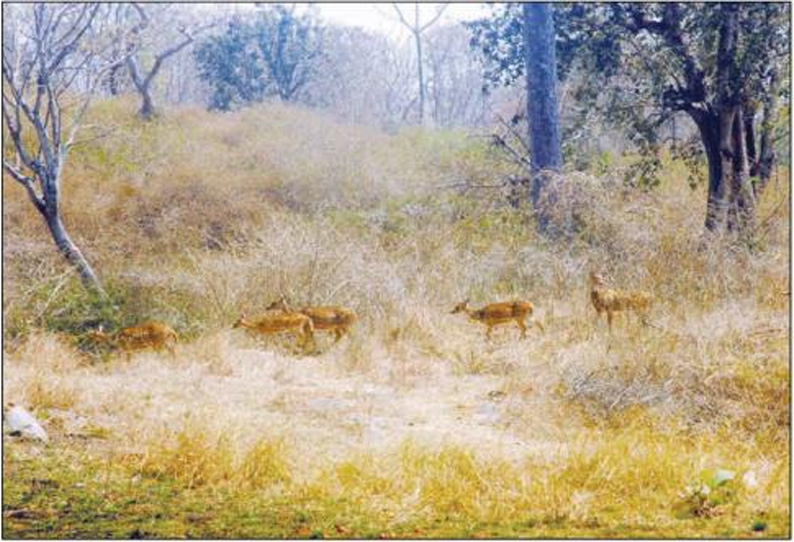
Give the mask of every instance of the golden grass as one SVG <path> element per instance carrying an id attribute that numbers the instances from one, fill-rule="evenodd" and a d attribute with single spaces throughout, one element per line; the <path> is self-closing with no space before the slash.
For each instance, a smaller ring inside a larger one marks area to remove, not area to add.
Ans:
<path id="1" fill-rule="evenodd" d="M 336 122 L 310 111 L 270 104 L 228 115 L 183 109 L 147 125 L 132 119 L 130 102 L 101 101 L 90 114 L 117 132 L 72 154 L 64 178 L 64 215 L 70 230 L 109 287 L 110 304 L 85 295 L 54 250 L 19 187 L 4 182 L 4 393 L 43 418 L 54 444 L 32 464 L 21 461 L 36 445 L 13 441 L 6 508 L 44 516 L 15 518 L 4 534 L 41 537 L 56 500 L 30 486 L 39 475 L 61 481 L 60 497 L 69 500 L 75 476 L 107 470 L 107 486 L 88 485 L 84 509 L 63 512 L 76 524 L 59 535 L 128 536 L 154 504 L 122 504 L 148 494 L 165 512 L 163 519 L 146 523 L 149 535 L 214 537 L 325 536 L 751 536 L 753 524 L 765 524 L 762 536 L 788 535 L 789 305 L 788 188 L 771 186 L 759 203 L 759 233 L 752 243 L 702 238 L 703 189 L 689 190 L 677 162 L 666 162 L 660 187 L 647 192 L 624 187 L 615 175 L 567 174 L 562 181 L 562 205 L 578 229 L 572 240 L 556 244 L 536 235 L 529 211 L 507 208 L 500 192 L 473 196 L 437 187 L 463 179 L 485 184 L 511 169 L 463 134 L 408 130 L 392 136 Z M 229 328 L 241 311 L 255 315 L 283 294 L 299 305 L 336 304 L 353 308 L 361 318 L 338 344 L 318 333 L 316 351 L 303 355 L 288 337 L 258 341 Z M 78 339 L 101 322 L 112 330 L 148 319 L 168 322 L 181 336 L 175 359 L 152 352 L 98 356 Z M 650 328 L 619 315 L 611 335 L 589 305 L 587 276 L 591 269 L 606 270 L 617 283 L 654 293 Z M 546 332 L 533 328 L 524 341 L 510 325 L 486 342 L 482 327 L 449 314 L 455 303 L 470 296 L 473 305 L 515 298 L 531 300 Z M 111 492 L 114 519 L 107 521 L 93 512 L 103 491 Z M 735 472 L 733 481 L 717 486 L 712 479 L 719 468 Z"/>

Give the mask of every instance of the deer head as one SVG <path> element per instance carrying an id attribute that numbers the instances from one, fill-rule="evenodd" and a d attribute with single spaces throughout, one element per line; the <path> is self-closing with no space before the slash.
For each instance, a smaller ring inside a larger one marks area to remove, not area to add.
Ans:
<path id="1" fill-rule="evenodd" d="M 467 312 L 469 299 L 466 299 L 466 300 L 462 302 L 457 304 L 450 313 L 451 314 L 455 314 L 463 312 Z"/>

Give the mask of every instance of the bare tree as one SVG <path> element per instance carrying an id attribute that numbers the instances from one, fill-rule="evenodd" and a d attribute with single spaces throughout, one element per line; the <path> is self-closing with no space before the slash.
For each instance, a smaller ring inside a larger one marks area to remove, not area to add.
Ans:
<path id="1" fill-rule="evenodd" d="M 406 27 L 412 34 L 415 42 L 417 57 L 417 68 L 419 95 L 419 123 L 424 124 L 425 98 L 426 90 L 423 69 L 422 34 L 429 28 L 438 21 L 448 5 L 444 4 L 438 8 L 435 15 L 427 22 L 423 24 L 420 23 L 420 8 L 418 3 L 414 3 L 414 23 L 409 23 L 403 13 L 398 4 L 394 3 L 393 7 L 397 14 L 402 25 Z"/>
<path id="2" fill-rule="evenodd" d="M 484 93 L 483 67 L 477 57 L 469 46 L 470 35 L 463 25 L 443 25 L 427 33 L 428 57 L 428 72 L 426 83 L 434 125 L 443 127 L 482 125 L 485 121 L 485 109 L 487 97 Z"/>
<path id="3" fill-rule="evenodd" d="M 32 204 L 42 216 L 58 249 L 78 272 L 85 286 L 104 294 L 97 276 L 64 227 L 60 210 L 60 198 L 63 167 L 91 99 L 91 92 L 109 70 L 123 62 L 121 58 L 106 58 L 105 51 L 112 49 L 97 36 L 91 36 L 92 23 L 102 7 L 99 3 L 73 4 L 50 4 L 38 3 L 23 7 L 33 17 L 29 33 L 3 39 L 2 70 L 3 122 L 14 148 L 9 152 L 4 146 L 3 169 L 24 188 Z M 75 96 L 75 87 L 88 81 L 84 92 Z"/>
<path id="4" fill-rule="evenodd" d="M 128 46 L 127 64 L 131 79 L 135 88 L 141 96 L 142 103 L 137 115 L 145 120 L 151 120 L 156 114 L 152 93 L 152 83 L 167 59 L 175 55 L 193 43 L 195 35 L 212 26 L 212 23 L 207 24 L 188 29 L 180 23 L 175 24 L 182 38 L 174 44 L 154 54 L 154 60 L 148 71 L 142 72 L 141 63 L 136 52 L 136 42 L 138 42 L 137 50 L 141 50 L 140 43 L 142 32 L 151 25 L 151 17 L 140 3 L 132 3 L 131 5 L 138 15 L 139 21 L 132 29 L 132 33 L 135 38 Z"/>

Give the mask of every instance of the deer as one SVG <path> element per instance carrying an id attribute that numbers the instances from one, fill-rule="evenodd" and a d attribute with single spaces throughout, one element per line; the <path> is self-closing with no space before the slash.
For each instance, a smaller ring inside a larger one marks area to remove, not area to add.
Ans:
<path id="1" fill-rule="evenodd" d="M 338 306 L 308 306 L 299 308 L 294 311 L 308 316 L 311 320 L 315 330 L 330 331 L 334 333 L 336 344 L 344 335 L 348 333 L 351 326 L 356 322 L 358 318 L 355 312 L 351 309 Z M 283 295 L 279 300 L 272 303 L 267 307 L 267 310 L 279 310 L 283 312 L 293 312 L 286 299 Z"/>
<path id="2" fill-rule="evenodd" d="M 232 329 L 243 328 L 255 333 L 262 335 L 270 335 L 288 331 L 300 338 L 302 347 L 306 348 L 310 342 L 314 343 L 314 338 L 313 334 L 314 328 L 311 318 L 302 313 L 290 311 L 281 311 L 281 312 L 257 316 L 249 318 L 243 313 L 232 326 Z"/>
<path id="3" fill-rule="evenodd" d="M 486 336 L 490 341 L 492 332 L 494 326 L 515 322 L 521 331 L 521 338 L 526 338 L 526 326 L 525 321 L 526 317 L 531 316 L 534 310 L 534 306 L 531 302 L 518 300 L 509 302 L 501 302 L 489 304 L 479 309 L 472 309 L 468 307 L 468 299 L 454 306 L 450 314 L 464 313 L 471 319 L 485 324 L 487 328 Z M 543 331 L 545 331 L 543 327 L 539 322 L 533 321 L 533 324 L 538 326 Z"/>
<path id="4" fill-rule="evenodd" d="M 611 332 L 614 314 L 620 312 L 635 311 L 641 316 L 643 323 L 647 325 L 647 313 L 654 299 L 653 295 L 646 291 L 631 291 L 606 288 L 606 282 L 600 273 L 592 271 L 589 278 L 591 300 L 599 319 L 602 313 L 606 313 L 608 325 Z"/>
<path id="5" fill-rule="evenodd" d="M 128 359 L 133 352 L 150 348 L 156 351 L 167 350 L 173 357 L 175 353 L 174 346 L 178 341 L 178 335 L 171 327 L 163 323 L 154 321 L 148 321 L 135 326 L 127 327 L 112 333 L 105 333 L 102 325 L 88 335 L 96 342 L 106 343 L 125 352 Z"/>

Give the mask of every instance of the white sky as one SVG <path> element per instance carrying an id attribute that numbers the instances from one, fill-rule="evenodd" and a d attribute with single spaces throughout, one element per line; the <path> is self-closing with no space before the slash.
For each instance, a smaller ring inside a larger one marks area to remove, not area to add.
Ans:
<path id="1" fill-rule="evenodd" d="M 341 3 L 319 2 L 314 4 L 323 18 L 333 23 L 362 27 L 368 30 L 380 32 L 395 38 L 401 37 L 408 32 L 400 24 L 392 3 Z M 489 11 L 484 3 L 455 3 L 448 4 L 438 24 L 445 24 L 474 19 L 487 15 Z M 443 4 L 435 3 L 420 3 L 420 23 L 429 21 Z M 401 3 L 400 7 L 408 22 L 413 24 L 414 12 L 414 3 Z"/>
<path id="2" fill-rule="evenodd" d="M 395 40 L 401 40 L 409 37 L 410 33 L 400 22 L 392 3 L 334 2 L 319 1 L 311 3 L 296 3 L 299 11 L 311 7 L 316 10 L 322 19 L 330 23 L 361 27 L 369 31 L 379 32 Z M 485 3 L 475 2 L 441 3 L 419 2 L 420 16 L 420 24 L 431 20 L 442 6 L 447 6 L 437 24 L 451 24 L 487 16 L 491 12 Z M 221 9 L 234 12 L 244 12 L 254 8 L 254 3 L 222 3 L 196 4 L 197 8 L 206 10 Z M 399 6 L 408 22 L 413 24 L 415 4 L 399 2 Z"/>

